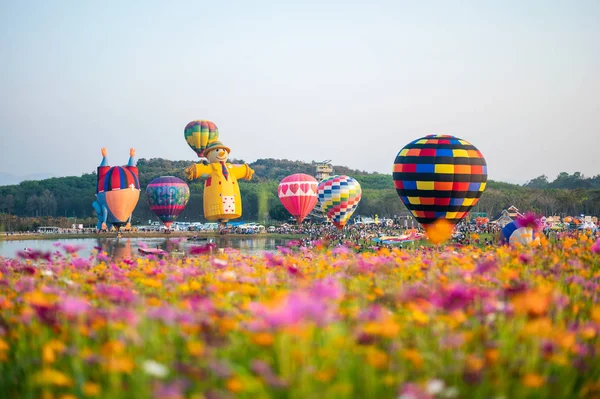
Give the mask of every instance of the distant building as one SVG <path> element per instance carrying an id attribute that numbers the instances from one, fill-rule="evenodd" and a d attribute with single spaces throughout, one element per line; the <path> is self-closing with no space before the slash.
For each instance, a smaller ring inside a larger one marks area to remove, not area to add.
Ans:
<path id="1" fill-rule="evenodd" d="M 332 161 L 330 160 L 325 160 L 327 161 L 317 162 L 316 165 L 316 171 L 315 178 L 320 182 L 328 178 L 333 175 L 334 171 L 333 167 L 330 162 Z"/>
<path id="2" fill-rule="evenodd" d="M 508 210 L 502 210 L 495 220 L 491 222 L 502 227 L 513 221 L 513 217 L 512 219 L 511 214 Z"/>
<path id="3" fill-rule="evenodd" d="M 519 211 L 515 206 L 510 206 L 507 210 L 511 218 L 514 219 L 522 215 Z"/>

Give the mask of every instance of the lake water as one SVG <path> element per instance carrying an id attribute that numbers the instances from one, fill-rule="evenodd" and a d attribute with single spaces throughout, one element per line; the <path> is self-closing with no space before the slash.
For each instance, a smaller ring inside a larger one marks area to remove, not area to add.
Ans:
<path id="1" fill-rule="evenodd" d="M 183 238 L 130 238 L 124 237 L 119 239 L 115 238 L 84 238 L 80 239 L 38 240 L 0 241 L 0 256 L 8 258 L 15 257 L 17 252 L 27 248 L 45 251 L 56 251 L 62 249 L 54 243 L 81 247 L 77 254 L 82 257 L 87 257 L 94 251 L 94 247 L 100 247 L 110 256 L 114 258 L 125 258 L 134 255 L 138 255 L 138 248 L 144 247 L 151 248 L 160 248 L 167 251 L 187 251 L 193 246 L 205 245 L 208 241 L 188 241 Z M 289 239 L 284 239 L 261 237 L 254 236 L 250 238 L 219 236 L 212 239 L 218 248 L 233 248 L 239 250 L 243 253 L 258 253 L 266 251 L 275 251 L 278 246 L 285 246 Z"/>

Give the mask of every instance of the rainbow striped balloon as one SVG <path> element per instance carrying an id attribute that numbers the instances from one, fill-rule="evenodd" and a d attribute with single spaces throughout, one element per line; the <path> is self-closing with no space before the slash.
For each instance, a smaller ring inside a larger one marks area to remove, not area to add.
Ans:
<path id="1" fill-rule="evenodd" d="M 324 180 L 319 184 L 317 192 L 319 202 L 326 214 L 329 220 L 341 231 L 356 209 L 360 201 L 362 193 L 360 185 L 354 178 L 343 175 L 336 175 Z"/>
<path id="2" fill-rule="evenodd" d="M 209 144 L 217 140 L 219 135 L 218 128 L 213 122 L 206 120 L 196 120 L 187 124 L 184 130 L 184 136 L 188 144 L 196 153 L 199 157 L 203 156 L 202 152 L 207 146 Z"/>
<path id="3" fill-rule="evenodd" d="M 467 141 L 450 135 L 429 135 L 413 141 L 404 147 L 396 156 L 393 168 L 393 179 L 396 190 L 402 201 L 419 223 L 425 226 L 433 223 L 439 219 L 445 219 L 454 224 L 458 223 L 478 201 L 485 189 L 487 178 L 487 164 L 482 154 L 477 148 Z"/>

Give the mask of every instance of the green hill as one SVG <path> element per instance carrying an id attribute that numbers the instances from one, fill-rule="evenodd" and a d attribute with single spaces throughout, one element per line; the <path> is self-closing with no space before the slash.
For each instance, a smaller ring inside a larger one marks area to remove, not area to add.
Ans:
<path id="1" fill-rule="evenodd" d="M 546 214 L 585 214 L 600 215 L 600 175 L 588 179 L 579 173 L 570 174 L 562 173 L 552 182 L 545 176 L 541 176 L 522 186 L 508 183 L 489 181 L 486 190 L 474 211 L 495 214 L 513 204 L 522 210 L 530 210 Z M 26 181 L 16 185 L 0 187 L 0 213 L 7 213 L 23 217 L 27 216 L 72 217 L 84 218 L 93 216 L 93 209 L 91 205 L 95 198 L 96 173 L 79 176 L 53 178 L 37 181 Z M 256 171 L 253 180 L 240 182 L 243 200 L 243 220 L 287 219 L 288 215 L 277 197 L 277 186 L 280 180 L 293 173 L 315 174 L 315 164 L 298 161 L 271 159 L 259 159 L 249 165 Z M 353 177 L 361 184 L 363 195 L 356 214 L 369 215 L 392 216 L 406 211 L 394 189 L 391 174 L 371 173 L 333 164 L 336 174 L 345 174 Z M 137 164 L 142 188 L 146 187 L 149 181 L 159 176 L 171 175 L 184 178 L 184 169 L 190 165 L 189 161 L 173 161 L 156 158 L 152 159 L 140 159 Z M 191 197 L 187 209 L 180 215 L 180 220 L 202 221 L 202 203 L 203 181 L 190 182 Z M 155 218 L 148 208 L 144 190 L 134 214 L 134 220 L 143 223 Z M 242 163 L 242 160 L 230 160 L 234 163 Z"/>

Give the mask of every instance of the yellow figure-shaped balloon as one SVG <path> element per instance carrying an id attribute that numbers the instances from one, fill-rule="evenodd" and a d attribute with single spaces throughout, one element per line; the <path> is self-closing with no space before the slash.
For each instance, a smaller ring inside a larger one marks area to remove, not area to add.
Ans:
<path id="1" fill-rule="evenodd" d="M 250 180 L 255 172 L 246 164 L 240 165 L 235 165 L 226 162 L 231 149 L 223 145 L 219 140 L 209 144 L 204 151 L 204 155 L 208 160 L 210 164 L 195 164 L 189 167 L 185 171 L 186 175 L 189 180 L 200 179 L 205 179 L 204 194 L 203 198 L 204 202 L 204 217 L 208 220 L 217 220 L 225 224 L 228 220 L 241 217 L 242 213 L 242 205 L 240 191 L 237 179 L 243 179 Z"/>

